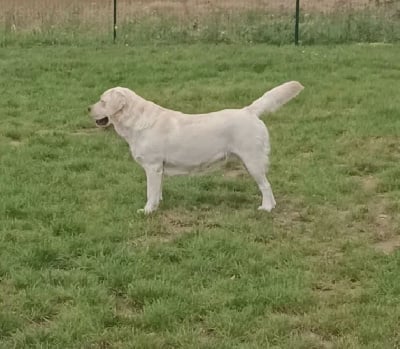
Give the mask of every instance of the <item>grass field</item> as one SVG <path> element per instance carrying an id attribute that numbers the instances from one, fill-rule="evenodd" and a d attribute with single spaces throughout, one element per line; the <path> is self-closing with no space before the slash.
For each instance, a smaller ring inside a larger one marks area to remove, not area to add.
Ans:
<path id="1" fill-rule="evenodd" d="M 0 52 L 0 195 L 0 348 L 389 348 L 400 346 L 400 269 L 400 219 L 400 99 L 400 45 L 354 45 L 330 47 L 273 47 L 262 45 L 197 45 L 123 47 L 119 46 L 3 48 Z M 143 96 L 164 106 L 189 112 L 212 111 L 220 108 L 245 106 L 273 86 L 293 78 L 307 87 L 300 96 L 276 113 L 265 118 L 271 134 L 272 148 L 270 178 L 278 206 L 271 214 L 256 211 L 261 198 L 254 183 L 240 168 L 201 177 L 177 177 L 166 179 L 163 204 L 157 213 L 147 218 L 135 212 L 145 204 L 145 180 L 143 171 L 131 160 L 127 145 L 111 130 L 97 130 L 85 112 L 106 88 L 117 85 L 128 86 Z"/>

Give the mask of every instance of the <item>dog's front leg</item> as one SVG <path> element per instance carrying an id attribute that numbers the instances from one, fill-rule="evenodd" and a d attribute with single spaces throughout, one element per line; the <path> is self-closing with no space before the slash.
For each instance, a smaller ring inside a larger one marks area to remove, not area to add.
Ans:
<path id="1" fill-rule="evenodd" d="M 157 166 L 147 166 L 144 168 L 146 173 L 147 183 L 147 202 L 143 210 L 138 210 L 145 212 L 143 213 L 148 214 L 156 210 L 162 197 L 162 179 L 163 175 L 162 166 L 163 165 Z"/>

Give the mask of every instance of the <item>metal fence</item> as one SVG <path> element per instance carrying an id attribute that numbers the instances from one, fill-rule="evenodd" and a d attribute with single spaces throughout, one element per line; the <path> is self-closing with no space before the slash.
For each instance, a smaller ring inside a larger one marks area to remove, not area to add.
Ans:
<path id="1" fill-rule="evenodd" d="M 298 42 L 305 44 L 317 43 L 361 41 L 400 41 L 400 0 L 222 0 L 218 1 L 206 0 L 12 0 L 0 0 L 0 24 L 3 28 L 0 33 L 4 40 L 15 40 L 23 38 L 57 42 L 67 42 L 89 40 L 117 41 L 122 43 L 179 42 L 211 41 L 216 42 L 261 42 L 279 44 Z"/>

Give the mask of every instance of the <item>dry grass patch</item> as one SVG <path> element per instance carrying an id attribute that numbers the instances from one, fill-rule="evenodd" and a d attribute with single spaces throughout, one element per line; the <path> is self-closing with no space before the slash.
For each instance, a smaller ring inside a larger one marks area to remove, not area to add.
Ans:
<path id="1" fill-rule="evenodd" d="M 295 9 L 295 0 L 271 1 L 249 0 L 212 1 L 208 0 L 184 0 L 168 1 L 152 0 L 148 1 L 138 0 L 118 0 L 118 30 L 122 40 L 136 44 L 139 38 L 146 43 L 152 39 L 158 40 L 169 31 L 172 38 L 161 40 L 188 40 L 188 36 L 195 40 L 200 36 L 202 40 L 236 40 L 238 35 L 248 41 L 272 40 L 269 36 L 276 36 L 274 43 L 286 42 L 288 34 L 284 33 L 292 19 Z M 28 0 L 18 0 L 14 1 L 0 0 L 0 22 L 7 33 L 43 35 L 45 40 L 53 43 L 63 39 L 74 40 L 80 36 L 85 37 L 89 32 L 94 36 L 111 32 L 113 24 L 113 1 L 99 0 L 87 2 L 76 0 L 37 0 L 33 2 Z M 380 24 L 374 29 L 369 29 L 361 15 L 359 21 L 351 17 L 361 11 L 369 11 L 369 17 L 378 10 L 380 18 L 391 22 L 397 16 L 398 6 L 393 1 L 387 0 L 374 1 L 368 0 L 301 0 L 302 21 L 306 27 L 305 31 L 318 31 L 324 37 L 323 23 L 315 25 L 309 17 L 324 15 L 333 16 L 335 24 L 333 31 L 340 32 L 340 40 L 349 35 L 348 31 L 353 20 L 353 27 L 360 27 L 364 33 L 381 30 Z M 235 26 L 240 33 L 233 34 L 228 32 L 235 31 Z M 360 29 L 355 29 L 356 35 L 360 34 Z M 282 21 L 276 20 L 281 17 L 286 17 Z M 386 34 L 377 37 L 388 38 Z M 326 17 L 326 22 L 329 23 L 330 19 Z M 391 30 L 389 24 L 387 34 Z M 270 25 L 270 30 L 264 27 Z M 348 20 L 342 20 L 345 16 Z M 311 25 L 312 29 L 306 29 Z"/>
<path id="2" fill-rule="evenodd" d="M 371 194 L 376 193 L 378 187 L 380 182 L 379 179 L 374 176 L 370 175 L 372 176 L 359 177 L 360 183 L 361 181 L 361 186 L 364 191 Z"/>
<path id="3" fill-rule="evenodd" d="M 385 241 L 381 241 L 374 244 L 374 248 L 378 251 L 388 255 L 391 254 L 400 249 L 400 236 L 395 236 Z"/>

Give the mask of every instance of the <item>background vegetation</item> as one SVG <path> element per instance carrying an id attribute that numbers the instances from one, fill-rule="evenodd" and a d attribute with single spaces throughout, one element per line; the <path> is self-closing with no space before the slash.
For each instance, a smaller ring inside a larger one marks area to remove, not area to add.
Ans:
<path id="1" fill-rule="evenodd" d="M 119 42 L 130 45 L 136 45 L 146 43 L 191 43 L 196 42 L 211 43 L 265 43 L 282 45 L 293 42 L 295 4 L 295 0 L 271 1 L 249 0 L 210 1 L 206 0 L 147 1 L 131 0 L 118 0 L 118 32 Z M 25 0 L 8 1 L 0 0 L 0 24 L 3 28 L 0 32 L 2 46 L 13 43 L 29 45 L 33 43 L 50 44 L 64 43 L 86 45 L 94 41 L 108 42 L 112 39 L 113 16 L 113 1 L 109 0 L 86 1 L 44 0 L 29 1 Z M 400 40 L 400 2 L 391 0 L 317 0 L 301 0 L 301 34 L 300 39 L 303 44 L 329 44 L 363 42 L 395 42 Z"/>

